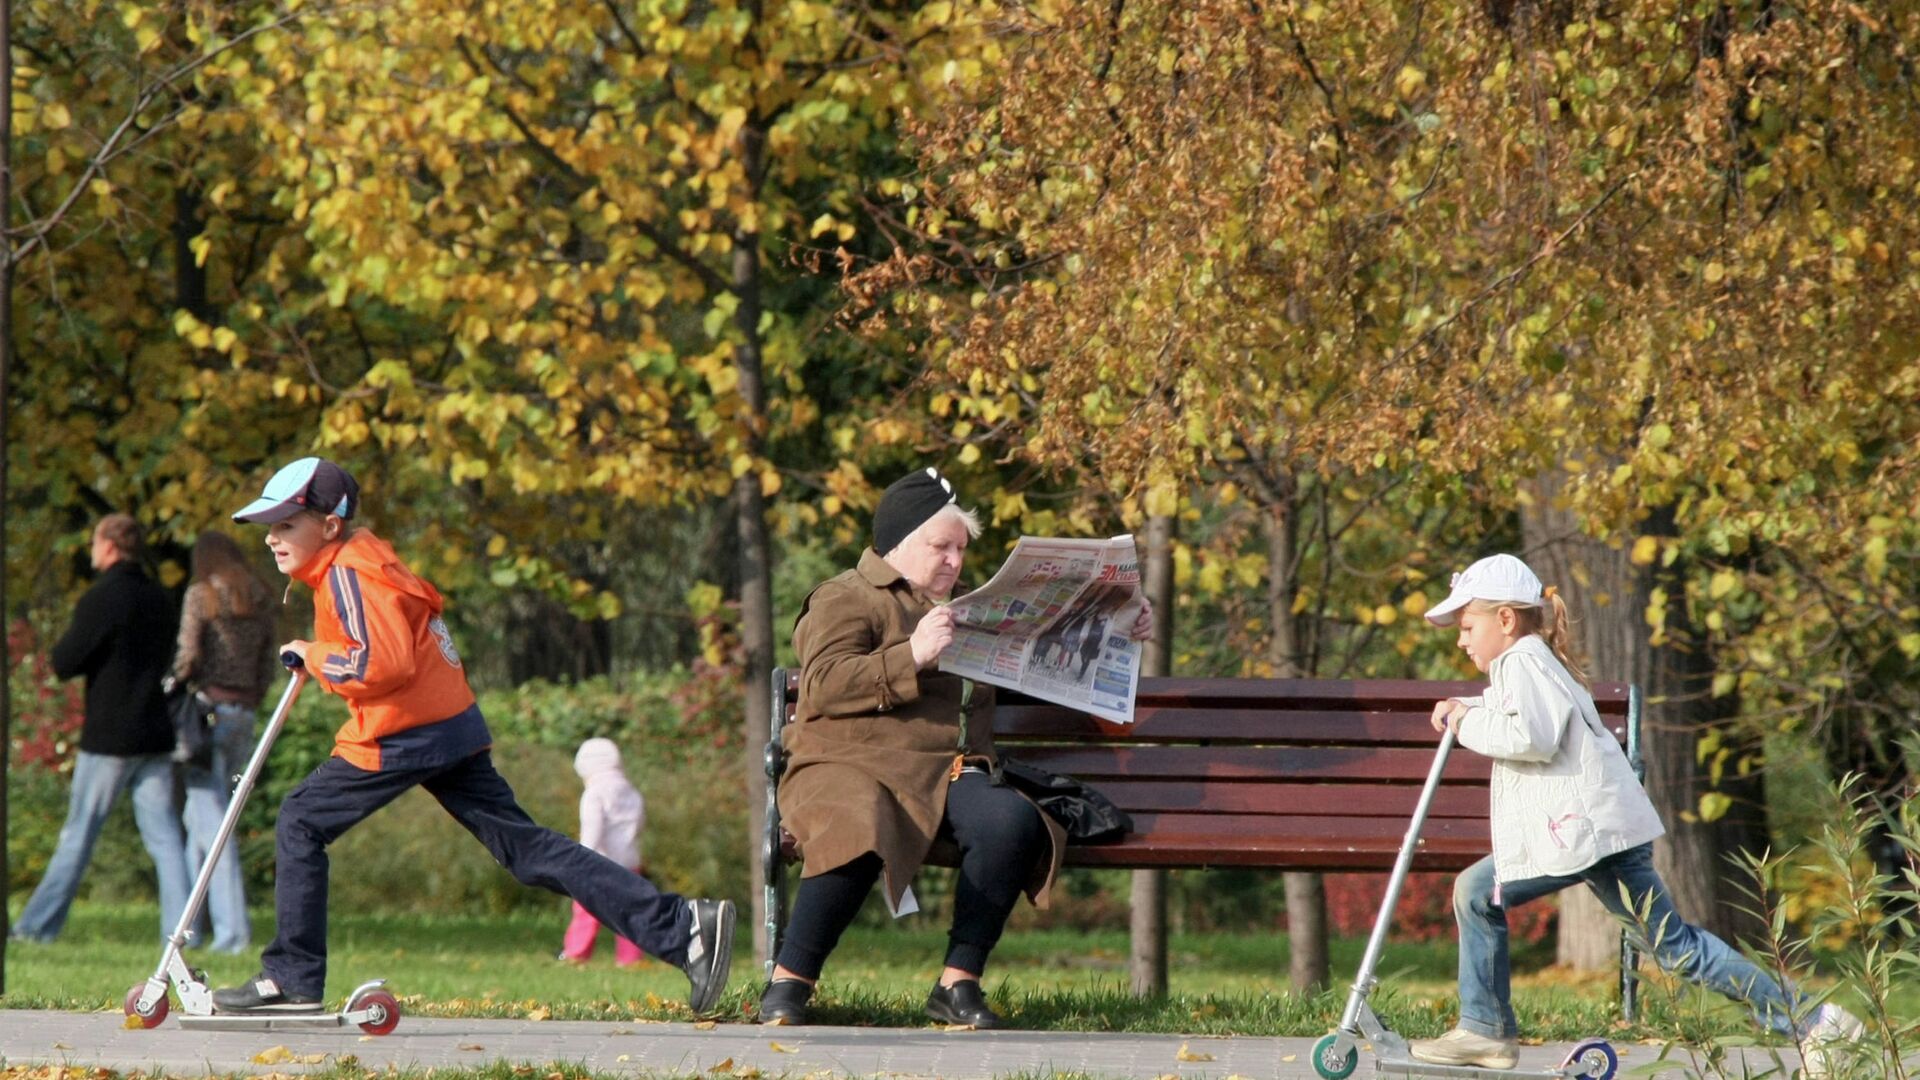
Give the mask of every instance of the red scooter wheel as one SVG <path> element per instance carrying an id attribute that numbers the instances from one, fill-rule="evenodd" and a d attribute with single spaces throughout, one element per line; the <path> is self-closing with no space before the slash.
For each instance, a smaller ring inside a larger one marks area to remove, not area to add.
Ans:
<path id="1" fill-rule="evenodd" d="M 125 1015 L 138 1019 L 142 1027 L 149 1029 L 156 1027 L 163 1023 L 169 1014 L 169 999 L 164 993 L 159 997 L 149 1011 L 143 1013 L 139 1008 L 139 1002 L 146 988 L 146 983 L 133 985 L 125 997 L 123 1007 Z"/>
<path id="2" fill-rule="evenodd" d="M 367 1010 L 371 1015 L 367 1019 L 360 1022 L 359 1027 L 369 1035 L 384 1036 L 394 1031 L 400 1021 L 401 1015 L 396 998 L 386 990 L 374 990 L 349 1005 L 349 1011 Z"/>

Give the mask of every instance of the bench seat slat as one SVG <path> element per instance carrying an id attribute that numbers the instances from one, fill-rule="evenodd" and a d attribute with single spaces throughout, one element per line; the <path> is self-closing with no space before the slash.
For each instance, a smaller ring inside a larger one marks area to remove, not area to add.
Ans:
<path id="1" fill-rule="evenodd" d="M 1232 846 L 1215 843 L 1171 841 L 1159 843 L 1134 842 L 1108 846 L 1077 847 L 1069 849 L 1065 865 L 1077 867 L 1125 869 L 1235 867 L 1276 869 L 1305 872 L 1339 872 L 1384 871 L 1392 868 L 1397 850 L 1300 851 L 1292 848 L 1247 844 Z M 1438 847 L 1424 848 L 1413 857 L 1412 868 L 1417 871 L 1460 871 L 1484 856 L 1484 851 Z"/>
<path id="2" fill-rule="evenodd" d="M 1373 746 L 1423 746 L 1431 750 L 1437 739 L 1424 707 L 1416 713 L 1372 710 L 1276 712 L 1253 705 L 1213 708 L 1178 706 L 1140 708 L 1132 725 L 1115 724 L 1054 705 L 1010 703 L 996 707 L 994 721 L 995 740 L 1005 744 L 1044 739 L 1126 743 L 1164 743 L 1193 742 L 1286 745 L 1364 743 Z M 1602 716 L 1617 739 L 1625 741 L 1625 718 Z"/>
<path id="3" fill-rule="evenodd" d="M 1432 749 L 1353 747 L 1264 748 L 1260 747 L 1213 748 L 1176 746 L 1023 746 L 1006 750 L 1021 760 L 1098 785 L 1104 780 L 1128 777 L 1175 779 L 1237 779 L 1249 781 L 1297 779 L 1422 784 L 1433 759 Z M 1442 781 L 1486 786 L 1491 771 L 1488 759 L 1462 752 L 1449 757 Z"/>
<path id="4" fill-rule="evenodd" d="M 1201 814 L 1284 814 L 1341 818 L 1359 816 L 1396 818 L 1403 822 L 1409 820 L 1420 796 L 1417 788 L 1372 784 L 1246 782 L 1226 780 L 1182 781 L 1155 779 L 1116 778 L 1100 782 L 1097 789 L 1128 813 L 1178 811 Z M 1488 809 L 1488 793 L 1471 785 L 1441 787 L 1429 812 L 1432 819 L 1459 817 L 1485 820 Z"/>
<path id="5" fill-rule="evenodd" d="M 1249 706 L 1283 711 L 1356 708 L 1426 712 L 1439 698 L 1481 694 L 1486 683 L 1469 681 L 1194 678 L 1144 677 L 1139 680 L 1135 707 L 1184 705 L 1211 708 Z M 1630 685 L 1619 682 L 1601 682 L 1593 685 L 1593 694 L 1601 714 L 1626 713 Z"/>

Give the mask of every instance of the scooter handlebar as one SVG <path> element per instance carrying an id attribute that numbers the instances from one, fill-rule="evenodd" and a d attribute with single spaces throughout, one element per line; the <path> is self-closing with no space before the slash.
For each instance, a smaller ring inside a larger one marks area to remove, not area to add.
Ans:
<path id="1" fill-rule="evenodd" d="M 304 668 L 304 661 L 300 654 L 290 649 L 282 652 L 279 659 L 283 666 L 290 671 L 297 671 Z"/>

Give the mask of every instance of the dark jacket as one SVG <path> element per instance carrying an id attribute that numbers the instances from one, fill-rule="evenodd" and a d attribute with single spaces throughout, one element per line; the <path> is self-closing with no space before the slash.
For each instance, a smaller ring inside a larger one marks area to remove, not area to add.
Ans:
<path id="1" fill-rule="evenodd" d="M 130 561 L 123 560 L 108 568 L 77 602 L 73 622 L 52 649 L 51 660 L 55 673 L 62 679 L 86 676 L 85 717 L 79 749 L 91 753 L 123 757 L 172 752 L 174 735 L 164 707 L 161 683 L 172 661 L 175 632 L 175 613 L 169 594 Z"/>
<path id="2" fill-rule="evenodd" d="M 213 701 L 257 707 L 280 672 L 275 639 L 275 598 L 264 584 L 249 576 L 235 582 L 214 576 L 191 583 L 186 590 L 172 672 L 176 677 L 191 682 Z M 229 592 L 243 587 L 252 613 L 244 616 L 232 613 L 237 601 Z"/>
<path id="3" fill-rule="evenodd" d="M 910 640 L 913 628 L 934 605 L 869 547 L 856 568 L 819 585 L 805 602 L 793 638 L 802 670 L 795 719 L 782 732 L 789 760 L 777 794 L 782 823 L 800 844 L 804 877 L 821 874 L 872 850 L 882 857 L 889 898 L 896 904 L 927 856 L 943 818 L 956 757 L 996 761 L 992 735 L 993 688 L 977 684 L 962 731 L 962 678 L 936 670 L 918 671 L 913 663 Z M 1042 812 L 1053 844 L 1051 858 L 1035 868 L 1026 889 L 1036 905 L 1045 906 L 1065 849 L 1064 829 Z"/>

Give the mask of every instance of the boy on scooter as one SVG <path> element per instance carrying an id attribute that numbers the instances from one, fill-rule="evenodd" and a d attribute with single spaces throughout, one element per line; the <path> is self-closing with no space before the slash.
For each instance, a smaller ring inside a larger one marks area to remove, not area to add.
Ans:
<path id="1" fill-rule="evenodd" d="M 683 898 L 657 889 L 647 879 L 531 820 L 491 762 L 491 738 L 443 619 L 444 600 L 434 587 L 409 571 L 389 544 L 351 522 L 359 502 L 359 485 L 339 464 L 309 456 L 279 470 L 259 498 L 233 515 L 235 520 L 267 524 L 267 544 L 280 571 L 314 589 L 315 639 L 288 642 L 281 651 L 299 654 L 315 683 L 346 700 L 351 717 L 338 731 L 333 754 L 285 797 L 276 822 L 276 937 L 262 954 L 260 974 L 247 984 L 213 992 L 218 1013 L 319 1012 L 326 971 L 328 844 L 412 787 L 424 787 L 520 881 L 569 896 L 623 937 L 683 969 L 690 981 L 690 1004 L 697 1014 L 713 1010 L 728 978 L 735 914 L 732 901 Z"/>

